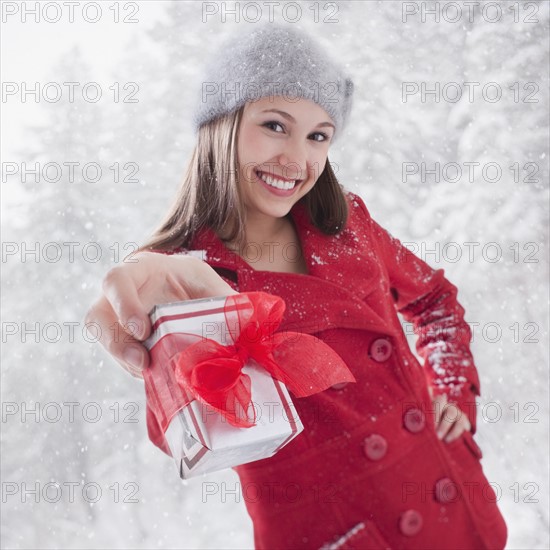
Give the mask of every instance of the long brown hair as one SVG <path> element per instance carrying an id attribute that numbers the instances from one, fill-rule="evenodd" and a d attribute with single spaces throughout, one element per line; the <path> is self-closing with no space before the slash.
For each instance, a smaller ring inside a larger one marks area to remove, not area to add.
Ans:
<path id="1" fill-rule="evenodd" d="M 138 251 L 155 250 L 170 251 L 180 247 L 188 248 L 197 232 L 208 226 L 218 234 L 224 232 L 225 241 L 235 241 L 241 246 L 245 246 L 245 208 L 239 191 L 238 180 L 237 137 L 244 107 L 209 122 L 199 127 L 197 143 L 193 151 L 179 190 L 169 212 L 147 242 L 140 247 Z M 337 234 L 343 229 L 347 220 L 348 210 L 343 188 L 339 183 L 327 159 L 324 169 L 313 188 L 302 198 L 312 224 L 326 234 Z"/>

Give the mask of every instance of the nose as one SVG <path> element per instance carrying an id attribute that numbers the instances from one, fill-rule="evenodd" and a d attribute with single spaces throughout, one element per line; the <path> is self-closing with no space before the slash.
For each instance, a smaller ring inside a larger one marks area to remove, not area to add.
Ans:
<path id="1" fill-rule="evenodd" d="M 306 148 L 306 144 L 297 142 L 299 141 L 294 139 L 290 139 L 285 142 L 285 144 L 278 157 L 279 164 L 284 167 L 283 175 L 290 179 L 306 179 L 308 176 L 308 157 Z"/>

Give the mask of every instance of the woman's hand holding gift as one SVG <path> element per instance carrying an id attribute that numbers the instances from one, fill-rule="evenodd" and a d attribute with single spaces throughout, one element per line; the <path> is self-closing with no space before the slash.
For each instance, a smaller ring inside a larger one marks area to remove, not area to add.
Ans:
<path id="1" fill-rule="evenodd" d="M 151 333 L 151 326 L 148 313 L 155 304 L 214 296 L 237 294 L 209 265 L 197 258 L 189 255 L 169 255 L 151 252 L 140 252 L 131 256 L 122 264 L 111 269 L 103 279 L 101 296 L 88 311 L 85 320 L 87 326 L 93 325 L 101 344 L 117 361 L 127 371 L 134 377 L 143 378 L 141 370 L 149 366 L 149 353 L 142 343 Z"/>

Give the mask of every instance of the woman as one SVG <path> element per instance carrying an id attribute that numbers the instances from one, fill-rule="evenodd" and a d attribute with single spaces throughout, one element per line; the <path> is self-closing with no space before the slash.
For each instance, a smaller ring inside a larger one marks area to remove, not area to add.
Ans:
<path id="1" fill-rule="evenodd" d="M 505 548 L 506 526 L 480 464 L 481 452 L 474 439 L 479 380 L 469 347 L 471 335 L 454 284 L 413 254 L 372 219 L 361 198 L 343 190 L 329 164 L 327 152 L 349 117 L 354 83 L 303 33 L 280 25 L 268 25 L 227 42 L 208 70 L 195 116 L 198 139 L 182 188 L 165 221 L 133 262 L 112 269 L 104 279 L 104 294 L 91 309 L 87 320 L 102 324 L 102 343 L 134 377 L 149 364 L 141 342 L 151 331 L 147 313 L 155 303 L 257 290 L 282 296 L 287 306 L 280 329 L 314 334 L 338 352 L 358 382 L 340 386 L 294 401 L 305 430 L 272 458 L 236 467 L 253 526 L 256 548 Z M 426 362 L 423 369 L 408 346 L 397 312 L 414 325 L 418 334 L 417 349 Z M 124 342 L 112 340 L 112 322 L 134 335 Z"/>

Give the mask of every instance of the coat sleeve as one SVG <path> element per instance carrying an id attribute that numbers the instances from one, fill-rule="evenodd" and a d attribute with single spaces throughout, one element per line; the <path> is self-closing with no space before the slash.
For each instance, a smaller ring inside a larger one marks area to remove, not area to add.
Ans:
<path id="1" fill-rule="evenodd" d="M 465 310 L 457 300 L 458 289 L 446 277 L 443 269 L 434 269 L 404 246 L 401 242 L 373 220 L 360 197 L 354 195 L 352 202 L 359 206 L 367 221 L 368 229 L 389 276 L 391 293 L 397 310 L 405 320 L 412 323 L 416 337 L 416 350 L 424 361 L 425 373 L 434 395 L 446 393 L 449 401 L 457 404 L 468 417 L 472 427 L 471 431 L 475 434 L 477 411 L 475 396 L 480 394 L 480 381 L 470 348 L 471 334 L 470 326 L 464 319 Z"/>

